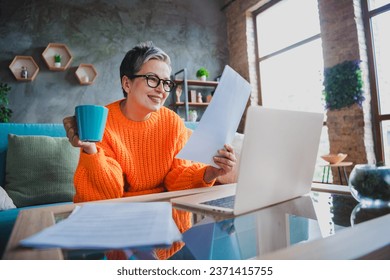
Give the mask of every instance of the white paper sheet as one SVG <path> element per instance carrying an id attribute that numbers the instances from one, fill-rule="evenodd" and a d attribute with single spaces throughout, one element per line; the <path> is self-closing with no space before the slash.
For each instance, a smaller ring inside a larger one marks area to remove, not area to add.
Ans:
<path id="1" fill-rule="evenodd" d="M 250 94 L 251 89 L 250 84 L 229 66 L 225 66 L 222 76 L 211 101 L 203 115 L 197 128 L 192 134 L 188 141 L 181 151 L 177 154 L 177 158 L 185 159 L 212 165 L 217 167 L 213 161 L 213 156 L 215 156 L 218 149 L 222 149 L 225 144 L 231 144 L 244 111 Z"/>
<path id="2" fill-rule="evenodd" d="M 23 246 L 42 248 L 49 248 L 56 247 L 70 249 L 115 249 L 138 248 L 149 248 L 157 246 L 166 246 L 181 239 L 181 234 L 172 218 L 172 208 L 170 203 L 166 202 L 149 202 L 145 203 L 137 202 L 132 203 L 91 203 L 83 205 L 68 218 L 25 239 L 19 243 Z"/>

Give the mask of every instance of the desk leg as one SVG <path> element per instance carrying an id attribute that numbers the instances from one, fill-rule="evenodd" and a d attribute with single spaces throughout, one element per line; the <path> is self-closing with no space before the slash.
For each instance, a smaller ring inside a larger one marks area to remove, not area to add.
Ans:
<path id="1" fill-rule="evenodd" d="M 346 181 L 346 185 L 349 185 L 349 182 L 348 177 L 346 172 L 346 168 L 344 167 L 343 166 L 343 170 L 345 181 Z"/>
<path id="2" fill-rule="evenodd" d="M 326 166 L 323 167 L 322 179 L 322 183 L 324 183 L 324 179 L 325 175 Z"/>
<path id="3" fill-rule="evenodd" d="M 342 167 L 338 167 L 338 172 L 341 186 L 342 184 L 343 186 L 343 180 L 341 175 L 341 171 L 340 168 Z"/>
<path id="4" fill-rule="evenodd" d="M 329 166 L 327 166 L 327 178 L 326 183 L 329 183 L 329 179 L 330 171 L 331 167 Z"/>

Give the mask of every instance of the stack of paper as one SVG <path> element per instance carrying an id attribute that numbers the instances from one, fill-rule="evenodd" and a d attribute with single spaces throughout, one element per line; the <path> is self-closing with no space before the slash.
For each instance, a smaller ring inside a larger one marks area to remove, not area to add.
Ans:
<path id="1" fill-rule="evenodd" d="M 147 248 L 171 245 L 173 242 L 181 239 L 181 234 L 172 218 L 172 207 L 170 203 L 166 202 L 136 202 L 132 203 L 89 203 L 81 206 L 66 219 L 44 230 L 21 241 L 20 245 L 25 246 L 39 248 L 51 248 L 55 247 L 67 249 L 116 249 Z"/>

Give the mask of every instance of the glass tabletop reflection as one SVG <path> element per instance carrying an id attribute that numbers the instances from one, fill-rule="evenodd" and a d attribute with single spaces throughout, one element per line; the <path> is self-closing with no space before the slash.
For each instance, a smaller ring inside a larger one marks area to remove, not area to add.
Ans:
<path id="1" fill-rule="evenodd" d="M 156 250 L 165 250 L 170 253 L 164 255 L 167 259 L 176 260 L 184 259 L 203 260 L 235 260 L 252 259 L 288 247 L 301 243 L 329 237 L 344 229 L 365 221 L 390 213 L 390 208 L 378 209 L 365 209 L 350 195 L 319 192 L 311 192 L 310 194 L 246 214 L 235 217 L 217 216 L 213 213 L 197 212 L 179 209 L 192 217 L 193 224 L 182 233 L 182 242 L 174 244 L 171 248 L 124 250 L 118 254 L 123 259 L 153 259 L 157 258 Z M 66 259 L 107 259 L 107 252 L 73 250 L 63 252 Z"/>

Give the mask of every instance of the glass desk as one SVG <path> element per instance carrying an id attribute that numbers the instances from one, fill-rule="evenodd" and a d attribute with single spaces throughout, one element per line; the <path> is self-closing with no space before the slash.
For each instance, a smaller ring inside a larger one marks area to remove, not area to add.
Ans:
<path id="1" fill-rule="evenodd" d="M 222 260 L 298 258 L 313 259 L 329 259 L 360 258 L 366 256 L 370 258 L 390 258 L 390 252 L 390 208 L 376 209 L 362 209 L 355 199 L 348 194 L 313 191 L 308 195 L 291 200 L 236 217 L 221 216 L 211 213 L 194 211 L 193 209 L 177 209 L 191 215 L 193 222 L 192 226 L 183 232 L 181 248 L 169 255 L 169 259 L 177 260 L 181 259 Z M 8 259 L 106 259 L 106 252 L 92 251 L 63 251 L 58 249 L 40 250 L 21 248 L 17 244 L 17 240 L 21 240 L 23 236 L 18 228 L 14 229 L 13 235 L 4 257 Z M 343 246 L 352 241 L 351 236 L 357 241 L 362 238 L 368 238 L 365 242 L 370 248 L 359 253 L 354 251 L 353 243 L 350 251 L 344 252 Z M 132 251 L 132 254 L 121 254 L 130 259 L 154 259 L 153 251 Z M 53 219 L 63 219 L 75 206 L 67 205 L 58 210 L 54 211 Z M 40 219 L 48 219 L 42 214 L 29 212 L 22 215 L 17 219 L 26 220 L 32 218 L 31 214 L 40 215 Z M 340 246 L 340 253 L 327 251 Z M 374 246 L 371 239 L 382 242 Z M 366 231 L 371 227 L 375 227 L 372 233 Z M 367 228 L 359 227 L 360 223 Z M 377 255 L 369 255 L 376 251 Z M 370 226 L 369 222 L 377 223 Z M 379 238 L 374 234 L 381 234 Z"/>
<path id="2" fill-rule="evenodd" d="M 390 208 L 376 209 L 363 209 L 352 196 L 343 194 L 334 194 L 322 192 L 312 192 L 307 196 L 301 197 L 253 212 L 235 217 L 220 216 L 205 212 L 191 212 L 196 221 L 192 227 L 183 233 L 184 247 L 169 259 L 220 260 L 233 260 L 256 259 L 282 249 L 289 249 L 298 244 L 324 239 L 338 234 L 344 230 L 365 221 L 390 214 Z M 389 224 L 388 233 L 390 228 Z"/>

